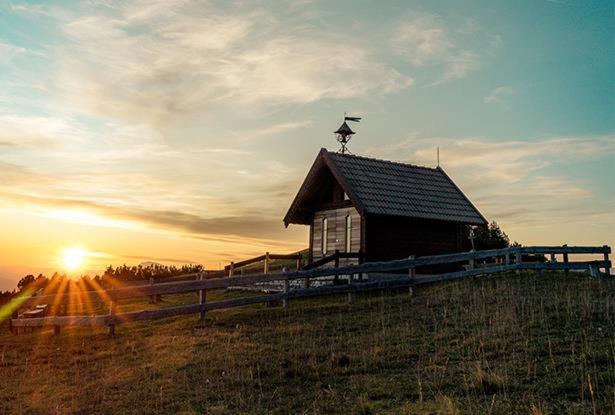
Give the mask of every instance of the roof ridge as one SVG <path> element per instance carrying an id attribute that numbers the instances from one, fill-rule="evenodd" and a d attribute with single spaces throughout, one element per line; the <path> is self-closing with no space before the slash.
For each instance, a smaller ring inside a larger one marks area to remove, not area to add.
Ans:
<path id="1" fill-rule="evenodd" d="M 412 167 L 434 171 L 439 171 L 438 167 L 429 167 L 410 163 L 406 163 L 397 161 L 388 160 L 377 158 L 357 155 L 344 153 L 332 152 L 327 150 L 328 153 L 334 156 L 353 158 L 368 160 L 375 161 L 397 165 L 407 167 Z"/>

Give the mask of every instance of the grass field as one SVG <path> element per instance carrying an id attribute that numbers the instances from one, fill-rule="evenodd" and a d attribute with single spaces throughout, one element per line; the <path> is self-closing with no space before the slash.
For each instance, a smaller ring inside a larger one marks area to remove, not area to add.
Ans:
<path id="1" fill-rule="evenodd" d="M 265 413 L 446 414 L 463 413 L 508 414 L 615 413 L 615 278 L 596 280 L 584 275 L 545 273 L 540 277 L 530 273 L 486 279 L 473 279 L 418 288 L 412 298 L 404 291 L 359 295 L 355 305 L 345 305 L 345 296 L 291 302 L 289 309 L 254 306 L 225 311 L 210 312 L 202 324 L 192 317 L 118 326 L 116 337 L 109 338 L 102 329 L 65 330 L 55 338 L 49 330 L 12 337 L 6 326 L 0 327 L 0 413 Z M 164 298 L 167 305 L 196 301 L 196 295 Z M 219 293 L 213 296 L 238 295 Z"/>

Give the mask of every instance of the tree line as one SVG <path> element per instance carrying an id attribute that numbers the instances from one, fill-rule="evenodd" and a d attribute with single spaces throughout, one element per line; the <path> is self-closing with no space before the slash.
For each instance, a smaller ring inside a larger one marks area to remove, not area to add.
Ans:
<path id="1" fill-rule="evenodd" d="M 48 295 L 71 290 L 87 291 L 110 287 L 119 283 L 155 280 L 186 274 L 204 272 L 204 267 L 200 264 L 190 264 L 179 266 L 169 266 L 153 263 L 130 266 L 125 264 L 114 267 L 110 264 L 101 275 L 97 274 L 93 277 L 87 274 L 74 278 L 69 277 L 64 273 L 55 272 L 49 277 L 43 274 L 34 275 L 29 273 L 18 281 L 16 290 L 0 291 L 0 304 L 6 303 L 16 295 L 28 289 L 35 291 L 41 289 Z"/>
<path id="2" fill-rule="evenodd" d="M 124 264 L 114 267 L 110 265 L 106 268 L 103 274 L 92 277 L 88 275 L 83 275 L 76 279 L 70 278 L 65 274 L 55 273 L 50 277 L 40 274 L 36 276 L 29 274 L 20 279 L 17 285 L 17 290 L 0 292 L 0 304 L 4 304 L 19 293 L 27 289 L 38 290 L 42 288 L 46 294 L 55 294 L 61 291 L 75 289 L 85 291 L 111 287 L 115 283 L 145 281 L 160 279 L 186 274 L 196 273 L 205 271 L 201 264 L 191 264 L 178 266 L 168 266 L 156 263 L 148 263 L 132 266 Z M 511 243 L 507 234 L 500 227 L 495 221 L 486 226 L 474 228 L 474 242 L 476 250 L 499 249 L 514 246 L 522 246 L 517 242 Z M 545 262 L 546 258 L 542 255 L 524 255 L 523 260 Z M 470 227 L 466 227 L 467 234 L 470 235 Z"/>

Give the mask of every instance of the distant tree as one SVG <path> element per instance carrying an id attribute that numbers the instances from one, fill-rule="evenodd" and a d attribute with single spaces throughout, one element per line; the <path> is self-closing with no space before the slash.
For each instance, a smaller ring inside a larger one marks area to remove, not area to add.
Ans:
<path id="1" fill-rule="evenodd" d="M 106 269 L 104 274 L 101 279 L 103 282 L 111 280 L 124 281 L 132 281 L 149 280 L 150 278 L 159 279 L 185 274 L 202 272 L 204 269 L 203 265 L 195 264 L 183 265 L 179 268 L 175 266 L 168 266 L 155 263 L 144 263 L 136 266 L 129 266 L 125 264 L 115 267 L 109 265 Z"/>
<path id="2" fill-rule="evenodd" d="M 0 305 L 2 305 L 8 303 L 16 294 L 16 292 L 14 291 L 0 291 Z"/>
<path id="3" fill-rule="evenodd" d="M 493 221 L 486 228 L 480 227 L 475 229 L 475 245 L 477 250 L 497 249 L 509 247 L 510 245 L 510 240 L 506 233 L 502 231 L 497 222 Z"/>
<path id="4" fill-rule="evenodd" d="M 22 291 L 30 285 L 34 283 L 36 279 L 33 274 L 29 274 L 21 278 L 17 284 L 17 288 L 21 291 Z"/>

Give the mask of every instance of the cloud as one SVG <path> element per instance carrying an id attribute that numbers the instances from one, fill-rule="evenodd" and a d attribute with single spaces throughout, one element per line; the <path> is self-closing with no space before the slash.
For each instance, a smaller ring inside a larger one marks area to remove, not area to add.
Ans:
<path id="1" fill-rule="evenodd" d="M 11 62 L 17 55 L 24 54 L 28 52 L 25 48 L 13 45 L 5 42 L 0 39 L 0 64 L 5 64 Z"/>
<path id="2" fill-rule="evenodd" d="M 407 20 L 399 24 L 390 42 L 394 51 L 415 67 L 437 66 L 442 68 L 442 75 L 436 84 L 465 77 L 469 73 L 477 69 L 480 65 L 480 59 L 477 53 L 471 50 L 458 47 L 452 35 L 438 16 L 423 13 L 413 15 Z M 461 33 L 473 33 L 478 29 L 472 20 L 466 22 L 460 30 Z M 468 22 L 472 23 L 469 27 Z"/>
<path id="3" fill-rule="evenodd" d="M 503 40 L 501 35 L 497 34 L 493 34 L 488 36 L 489 40 L 489 44 L 494 47 L 499 47 L 503 45 Z"/>
<path id="4" fill-rule="evenodd" d="M 0 145 L 9 147 L 30 148 L 34 148 L 39 149 L 47 147 L 62 145 L 83 141 L 82 132 L 75 123 L 61 118 L 41 116 L 27 116 L 11 114 L 2 114 L 0 111 L 0 124 L 2 128 L 0 131 Z"/>
<path id="5" fill-rule="evenodd" d="M 196 238 L 232 241 L 267 240 L 279 238 L 284 231 L 280 217 L 276 218 L 246 214 L 230 216 L 205 217 L 200 215 L 179 211 L 145 209 L 133 206 L 111 205 L 105 205 L 87 200 L 31 195 L 14 192 L 0 192 L 0 203 L 4 202 L 5 206 L 23 205 L 41 209 L 41 213 L 47 216 L 75 223 L 94 225 L 131 228 L 135 223 L 140 224 L 164 231 L 169 231 Z"/>
<path id="6" fill-rule="evenodd" d="M 35 185 L 47 186 L 54 181 L 47 176 L 39 174 L 27 167 L 18 164 L 6 162 L 0 160 L 0 190 L 2 187 L 15 188 L 19 188 L 25 186 L 34 184 Z"/>
<path id="7" fill-rule="evenodd" d="M 271 126 L 259 129 L 243 132 L 238 132 L 237 135 L 247 139 L 254 139 L 266 136 L 278 134 L 293 130 L 305 128 L 311 125 L 313 123 L 309 121 L 303 121 L 287 122 L 283 123 L 275 124 Z"/>
<path id="8" fill-rule="evenodd" d="M 484 102 L 492 104 L 502 104 L 507 97 L 513 96 L 517 94 L 516 90 L 509 86 L 501 86 L 492 90 L 489 94 L 484 97 Z"/>
<path id="9" fill-rule="evenodd" d="M 615 135 L 596 137 L 554 137 L 529 142 L 520 140 L 498 141 L 481 138 L 456 138 L 414 137 L 396 145 L 385 148 L 372 149 L 371 153 L 386 158 L 392 158 L 416 164 L 435 165 L 436 144 L 440 147 L 441 165 L 477 206 L 489 219 L 503 220 L 511 228 L 541 223 L 556 224 L 566 220 L 573 220 L 580 215 L 600 215 L 610 210 L 608 203 L 614 203 L 615 193 L 608 196 L 609 202 L 593 191 L 592 183 L 570 176 L 565 173 L 554 174 L 550 168 L 615 153 L 613 143 Z"/>
<path id="10" fill-rule="evenodd" d="M 374 152 L 398 157 L 404 153 L 406 161 L 429 165 L 435 162 L 435 147 L 439 145 L 442 164 L 448 168 L 463 169 L 470 167 L 481 171 L 481 176 L 506 183 L 511 183 L 526 177 L 531 173 L 556 163 L 560 164 L 575 160 L 590 159 L 598 155 L 611 154 L 615 151 L 612 144 L 613 135 L 594 137 L 557 137 L 540 139 L 532 141 L 516 140 L 496 140 L 480 137 L 458 138 L 424 137 L 413 137 L 385 149 L 373 149 Z"/>
<path id="11" fill-rule="evenodd" d="M 201 2 L 174 1 L 99 7 L 60 21 L 68 41 L 57 46 L 55 52 L 59 58 L 58 89 L 74 107 L 98 115 L 153 124 L 208 111 L 241 107 L 255 112 L 274 105 L 305 104 L 325 99 L 345 99 L 386 94 L 408 87 L 413 80 L 377 60 L 370 51 L 352 39 L 306 26 L 299 29 L 286 25 L 285 20 L 264 10 L 256 9 L 230 13 Z"/>
<path id="12" fill-rule="evenodd" d="M 188 259 L 177 258 L 161 257 L 142 256 L 134 255 L 123 255 L 122 258 L 131 259 L 136 259 L 142 261 L 149 261 L 161 263 L 165 263 L 188 264 L 196 264 L 199 262 Z"/>
<path id="13" fill-rule="evenodd" d="M 469 73 L 477 69 L 480 65 L 480 61 L 477 54 L 475 52 L 468 50 L 462 50 L 458 53 L 451 56 L 448 60 L 448 66 L 440 82 L 464 78 Z"/>

